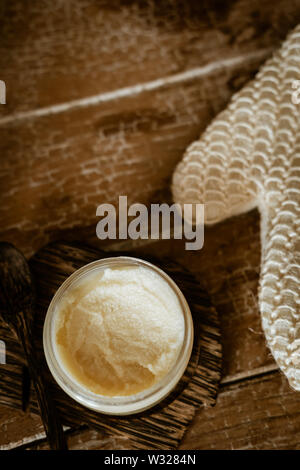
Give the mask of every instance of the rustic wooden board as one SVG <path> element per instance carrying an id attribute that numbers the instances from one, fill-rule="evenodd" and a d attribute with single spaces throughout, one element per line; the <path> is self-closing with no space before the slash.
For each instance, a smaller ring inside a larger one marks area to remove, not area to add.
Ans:
<path id="1" fill-rule="evenodd" d="M 223 350 L 223 381 L 229 384 L 237 379 L 254 376 L 259 372 L 265 371 L 276 367 L 267 347 L 261 327 L 260 315 L 257 306 L 257 290 L 259 270 L 260 249 L 259 234 L 259 217 L 257 211 L 227 221 L 214 228 L 205 228 L 205 247 L 199 252 L 187 252 L 179 240 L 164 240 L 149 244 L 145 240 L 139 248 L 133 248 L 140 257 L 157 255 L 179 260 L 181 264 L 193 272 L 210 293 L 213 301 L 217 306 L 221 321 Z M 23 423 L 23 416 L 18 414 L 16 418 L 15 430 L 16 434 L 16 443 L 23 439 L 17 422 Z M 122 246 L 128 250 L 137 243 L 125 241 L 116 245 L 119 250 Z M 89 242 L 99 247 L 99 242 L 95 237 L 93 228 L 90 233 Z M 4 432 L 0 438 L 0 444 L 8 444 Z M 81 233 L 82 237 L 86 240 L 89 233 L 85 228 Z M 41 433 L 39 425 L 33 434 Z M 78 237 L 78 230 L 72 236 Z M 0 337 L 5 337 L 2 329 Z"/>
<path id="2" fill-rule="evenodd" d="M 277 450 L 300 449 L 300 395 L 291 389 L 285 377 L 277 371 L 222 386 L 219 393 L 217 402 L 214 408 L 199 409 L 193 421 L 189 427 L 179 448 L 183 449 L 223 449 L 254 450 L 272 449 Z M 10 435 L 14 445 L 18 445 L 28 449 L 48 449 L 47 443 L 41 434 L 37 434 L 37 428 L 33 426 L 37 417 L 31 416 L 26 419 L 21 415 L 16 419 L 17 414 L 13 409 L 1 407 L 6 415 L 7 429 L 2 431 L 6 437 L 6 441 L 0 441 L 7 445 Z M 79 429 L 68 433 L 68 443 L 70 449 L 132 449 L 132 443 L 124 437 L 111 435 L 90 429 Z M 22 426 L 22 430 L 33 432 L 29 437 L 14 441 L 17 425 Z"/>
<path id="3" fill-rule="evenodd" d="M 50 0 L 32 0 L 24 5 L 23 0 L 2 0 L 0 8 L 0 61 L 1 79 L 6 80 L 9 99 L 5 108 L 1 110 L 4 114 L 22 110 L 34 109 L 114 90 L 178 73 L 216 61 L 237 56 L 265 48 L 275 48 L 290 29 L 300 21 L 299 2 L 282 0 L 252 0 L 197 2 L 190 0 L 145 1 L 139 0 L 122 1 L 118 0 L 70 0 L 66 3 Z"/>
<path id="4" fill-rule="evenodd" d="M 134 417 L 109 417 L 86 409 L 72 400 L 56 385 L 49 372 L 47 376 L 63 422 L 71 426 L 85 423 L 97 429 L 104 430 L 129 438 L 134 448 L 176 448 L 199 406 L 209 406 L 214 405 L 221 376 L 221 356 L 220 333 L 218 323 L 218 316 L 207 295 L 201 288 L 197 280 L 186 270 L 174 262 L 160 259 L 157 263 L 169 273 L 182 290 L 190 305 L 194 320 L 195 336 L 193 351 L 189 365 L 183 377 L 174 391 L 159 405 Z M 36 341 L 35 347 L 39 360 L 44 361 L 42 346 L 42 332 L 43 322 L 50 300 L 61 283 L 69 274 L 86 263 L 109 255 L 98 250 L 90 249 L 81 244 L 56 243 L 47 247 L 37 254 L 30 263 L 36 280 L 37 286 Z M 0 369 L 1 388 L 0 402 L 14 406 L 20 405 L 21 384 L 20 361 L 11 364 L 10 350 L 14 352 L 13 360 L 16 361 L 19 350 L 7 331 L 6 336 L 7 340 L 8 364 Z M 36 399 L 32 390 L 33 399 L 31 405 L 31 411 L 38 411 Z"/>
<path id="5" fill-rule="evenodd" d="M 204 409 L 199 411 L 192 425 L 189 429 L 180 447 L 182 449 L 254 449 L 283 450 L 300 449 L 300 394 L 290 388 L 288 382 L 281 372 L 277 371 L 244 381 L 229 385 L 221 389 L 216 406 L 212 409 Z"/>
<path id="6" fill-rule="evenodd" d="M 182 445 L 186 448 L 243 448 L 247 439 L 247 429 L 261 426 L 265 433 L 257 431 L 256 438 L 252 438 L 249 447 L 265 449 L 274 448 L 295 448 L 297 444 L 297 434 L 299 427 L 298 415 L 284 414 L 290 409 L 299 407 L 298 394 L 290 389 L 285 378 L 279 373 L 280 380 L 269 383 L 273 390 L 277 390 L 272 399 L 268 399 L 268 385 L 259 389 L 258 385 L 269 369 L 276 366 L 266 346 L 260 323 L 260 317 L 257 307 L 256 296 L 260 254 L 258 212 L 254 211 L 249 214 L 219 224 L 217 228 L 206 228 L 204 251 L 197 253 L 188 252 L 178 245 L 178 241 L 166 240 L 147 245 L 145 241 L 140 248 L 134 248 L 139 256 L 157 254 L 179 259 L 182 264 L 190 269 L 203 282 L 210 292 L 213 300 L 217 305 L 221 320 L 224 368 L 223 385 L 216 405 L 208 415 L 203 410 L 198 412 Z M 0 433 L 0 445 L 7 445 L 15 432 L 14 445 L 20 445 L 28 429 L 27 440 L 31 441 L 40 436 L 41 428 L 36 418 L 35 427 L 32 426 L 32 419 L 28 416 L 28 423 L 20 411 L 6 420 L 6 408 L 0 407 L 0 423 L 4 423 Z M 131 442 L 121 437 L 99 434 L 95 431 L 85 432 L 69 438 L 70 445 L 94 448 L 131 448 Z M 228 390 L 227 398 L 233 393 L 233 400 L 227 402 L 226 415 L 237 417 L 229 435 L 221 426 L 216 436 L 211 432 L 206 437 L 206 429 L 215 412 L 220 420 L 223 415 L 223 400 L 220 404 L 220 396 Z M 247 400 L 252 400 L 252 379 L 254 380 L 257 403 L 260 399 L 264 404 L 264 419 L 257 421 L 256 409 L 251 408 Z M 240 387 L 244 387 L 246 382 L 248 387 L 239 397 L 239 403 L 241 407 L 244 399 L 249 410 L 246 415 L 237 413 L 235 398 Z M 240 442 L 232 437 L 241 427 L 245 436 Z M 282 437 L 281 428 L 290 430 Z M 46 449 L 47 444 L 43 442 L 39 446 Z M 277 409 L 282 410 L 278 421 Z M 201 428 L 202 416 L 206 425 Z M 128 250 L 130 243 L 123 242 Z M 279 377 L 276 373 L 268 378 Z M 259 378 L 255 378 L 259 372 Z"/>
<path id="7" fill-rule="evenodd" d="M 221 387 L 215 407 L 198 410 L 181 443 L 179 449 L 225 449 L 254 450 L 272 449 L 277 450 L 300 449 L 300 409 L 299 405 L 300 395 L 291 389 L 286 379 L 279 371 L 254 377 L 228 384 Z M 6 414 L 7 429 L 2 431 L 1 439 L 6 433 L 6 441 L 2 440 L 0 442 L 7 445 L 10 436 L 15 445 L 23 445 L 23 448 L 34 449 L 48 449 L 47 443 L 41 434 L 37 434 L 38 428 L 33 426 L 36 417 L 28 417 L 26 421 L 24 416 L 9 408 L 0 407 L 1 412 Z M 112 436 L 93 430 L 84 429 L 68 433 L 68 443 L 70 449 L 131 449 L 131 443 L 128 439 L 117 436 Z M 14 441 L 17 426 L 22 426 L 22 430 L 33 433 L 27 438 Z"/>
<path id="8" fill-rule="evenodd" d="M 130 440 L 124 436 L 108 435 L 107 432 L 100 432 L 90 428 L 81 428 L 77 430 L 71 430 L 66 432 L 69 450 L 132 450 L 132 444 Z M 29 444 L 25 444 L 20 448 L 26 450 L 49 450 L 47 440 L 41 439 Z"/>
<path id="9" fill-rule="evenodd" d="M 198 410 L 195 418 L 189 427 L 180 445 L 179 449 L 212 450 L 295 450 L 300 449 L 300 395 L 290 388 L 286 379 L 279 371 L 221 387 L 215 408 L 205 408 Z M 130 444 L 123 440 L 114 441 L 113 437 L 100 435 L 93 430 L 82 430 L 68 433 L 68 441 L 71 449 L 125 449 L 130 448 Z M 45 440 L 24 446 L 29 449 L 48 449 L 47 444 Z"/>
<path id="10" fill-rule="evenodd" d="M 182 148 L 202 131 L 216 113 L 225 106 L 231 94 L 252 76 L 257 67 L 293 26 L 299 22 L 300 1 L 244 0 L 206 3 L 178 0 L 163 2 L 118 1 L 71 0 L 68 12 L 62 4 L 51 0 L 34 0 L 25 5 L 21 0 L 3 0 L 0 6 L 0 78 L 7 80 L 8 104 L 0 107 L 0 118 L 15 119 L 18 111 L 30 111 L 17 125 L 4 126 L 1 133 L 0 183 L 0 237 L 14 242 L 29 255 L 49 240 L 57 238 L 63 230 L 70 228 L 69 237 L 75 237 L 82 225 L 92 224 L 92 240 L 95 244 L 95 207 L 103 200 L 99 188 L 106 185 L 102 172 L 111 159 L 113 171 L 126 162 L 112 187 L 110 203 L 113 199 L 113 187 L 117 195 L 124 182 L 129 195 L 152 202 L 168 184 L 175 163 L 181 156 Z M 205 283 L 221 314 L 225 360 L 223 382 L 228 383 L 276 367 L 265 345 L 256 299 L 260 249 L 259 240 L 258 215 L 254 213 L 225 223 L 206 231 L 205 250 L 194 257 L 184 252 L 178 244 L 162 242 L 157 249 L 183 260 Z M 108 92 L 113 92 L 106 105 L 98 106 L 109 119 L 101 124 L 98 139 L 95 128 L 88 134 L 90 105 L 85 106 L 87 112 L 75 116 L 74 132 L 67 131 L 74 114 L 65 112 L 66 117 L 53 116 L 47 135 L 49 120 L 33 119 L 32 110 L 62 102 L 69 106 L 70 101 Z M 38 419 L 25 418 L 20 411 L 8 416 L 0 406 L 0 443 L 7 443 L 15 430 L 15 444 L 25 435 L 32 436 L 39 433 Z M 128 92 L 133 99 L 118 99 L 118 88 L 144 83 L 164 77 L 176 78 L 173 86 L 166 86 L 163 78 L 155 90 L 135 97 L 134 89 Z M 270 417 L 260 424 L 273 432 L 271 402 L 265 405 Z M 76 193 L 87 194 L 94 184 L 95 201 L 80 200 Z M 174 121 L 165 122 L 159 111 L 168 107 L 163 102 L 171 103 L 168 110 Z M 158 171 L 151 169 L 151 159 L 157 155 L 162 164 Z M 240 65 L 222 66 L 222 59 L 231 61 L 237 57 Z M 272 444 L 265 434 L 258 445 L 271 448 Z M 287 427 L 287 435 L 294 444 L 295 426 Z M 108 140 L 105 134 L 117 120 L 117 129 Z M 186 71 L 195 75 L 194 79 L 185 80 L 180 74 Z M 63 190 L 56 183 L 55 172 L 57 167 Z M 146 100 L 148 110 L 141 107 L 145 96 L 150 96 Z M 141 176 L 136 164 L 149 175 Z M 197 433 L 200 447 L 203 435 Z M 136 194 L 132 187 L 139 181 Z M 68 144 L 64 150 L 64 133 Z M 83 237 L 87 237 L 87 229 L 83 228 Z M 81 119 L 84 133 L 81 139 Z M 281 403 L 279 394 L 275 400 Z"/>
<path id="11" fill-rule="evenodd" d="M 8 450 L 23 445 L 28 445 L 38 439 L 45 439 L 45 433 L 39 416 L 31 413 L 25 413 L 7 406 L 0 406 L 0 450 L 4 449 Z"/>
<path id="12" fill-rule="evenodd" d="M 188 144 L 197 137 L 218 111 L 224 108 L 235 88 L 233 77 L 248 79 L 258 67 L 258 61 L 252 59 L 239 65 L 219 68 L 204 76 L 164 86 L 132 96 L 88 107 L 72 109 L 68 111 L 0 125 L 0 177 L 1 191 L 0 216 L 1 238 L 9 240 L 28 256 L 61 234 L 62 230 L 97 224 L 96 208 L 102 202 L 117 204 L 119 195 L 127 195 L 129 203 L 135 202 L 150 203 L 160 198 L 160 193 L 168 187 L 175 165 L 181 158 Z"/>

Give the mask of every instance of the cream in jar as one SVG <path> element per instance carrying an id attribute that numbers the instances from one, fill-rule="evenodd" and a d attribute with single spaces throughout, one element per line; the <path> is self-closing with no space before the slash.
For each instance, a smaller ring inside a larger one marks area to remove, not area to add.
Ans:
<path id="1" fill-rule="evenodd" d="M 59 353 L 65 365 L 71 373 L 82 385 L 95 393 L 111 396 L 120 395 L 132 395 L 152 386 L 168 372 L 176 360 L 183 342 L 184 332 L 184 319 L 179 301 L 169 285 L 154 272 L 144 267 L 138 266 L 123 268 L 105 268 L 102 273 L 87 277 L 80 285 L 69 292 L 64 299 L 59 312 L 57 328 L 57 342 Z"/>
<path id="2" fill-rule="evenodd" d="M 49 367 L 57 381 L 68 394 L 88 407 L 112 414 L 127 414 L 145 409 L 161 399 L 175 386 L 186 368 L 191 352 L 193 340 L 193 328 L 190 311 L 185 299 L 176 284 L 162 271 L 153 265 L 145 261 L 127 257 L 116 257 L 97 261 L 80 269 L 68 278 L 55 295 L 49 307 L 44 328 L 44 349 Z"/>

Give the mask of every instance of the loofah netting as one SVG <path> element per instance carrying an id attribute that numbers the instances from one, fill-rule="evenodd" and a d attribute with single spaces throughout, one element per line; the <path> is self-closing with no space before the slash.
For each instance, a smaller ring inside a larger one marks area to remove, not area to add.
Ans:
<path id="1" fill-rule="evenodd" d="M 261 233 L 262 251 L 259 296 L 259 302 L 263 329 L 272 354 L 293 388 L 300 391 L 300 206 L 300 100 L 297 95 L 300 77 L 300 24 L 290 34 L 279 50 L 262 67 L 255 79 L 234 95 L 226 110 L 220 113 L 208 127 L 200 139 L 189 146 L 182 160 L 177 167 L 173 176 L 172 187 L 175 203 L 205 203 L 205 223 L 212 224 L 258 206 L 261 216 Z"/>

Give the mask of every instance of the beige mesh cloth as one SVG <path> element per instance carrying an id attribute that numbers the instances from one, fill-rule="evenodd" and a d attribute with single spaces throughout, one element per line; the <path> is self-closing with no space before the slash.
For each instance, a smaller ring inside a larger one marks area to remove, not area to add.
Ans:
<path id="1" fill-rule="evenodd" d="M 262 249 L 259 300 L 263 328 L 272 354 L 293 388 L 300 391 L 300 194 L 300 81 L 300 24 L 289 35 L 279 51 L 263 65 L 255 79 L 234 95 L 226 110 L 220 113 L 209 126 L 199 140 L 190 145 L 174 173 L 172 187 L 175 203 L 205 203 L 205 223 L 212 224 L 258 206 L 261 216 L 261 235 Z"/>

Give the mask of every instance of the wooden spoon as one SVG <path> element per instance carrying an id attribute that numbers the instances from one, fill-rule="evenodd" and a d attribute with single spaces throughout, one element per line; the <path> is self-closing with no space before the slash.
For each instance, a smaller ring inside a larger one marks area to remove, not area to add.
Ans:
<path id="1" fill-rule="evenodd" d="M 37 360 L 32 341 L 32 328 L 34 316 L 35 292 L 33 281 L 28 264 L 23 255 L 12 245 L 5 242 L 0 242 L 0 312 L 4 320 L 14 331 L 22 344 L 28 365 L 29 371 L 35 387 L 39 404 L 41 415 L 49 443 L 51 449 L 67 449 L 66 440 L 61 423 L 48 388 L 44 380 L 40 365 Z"/>

